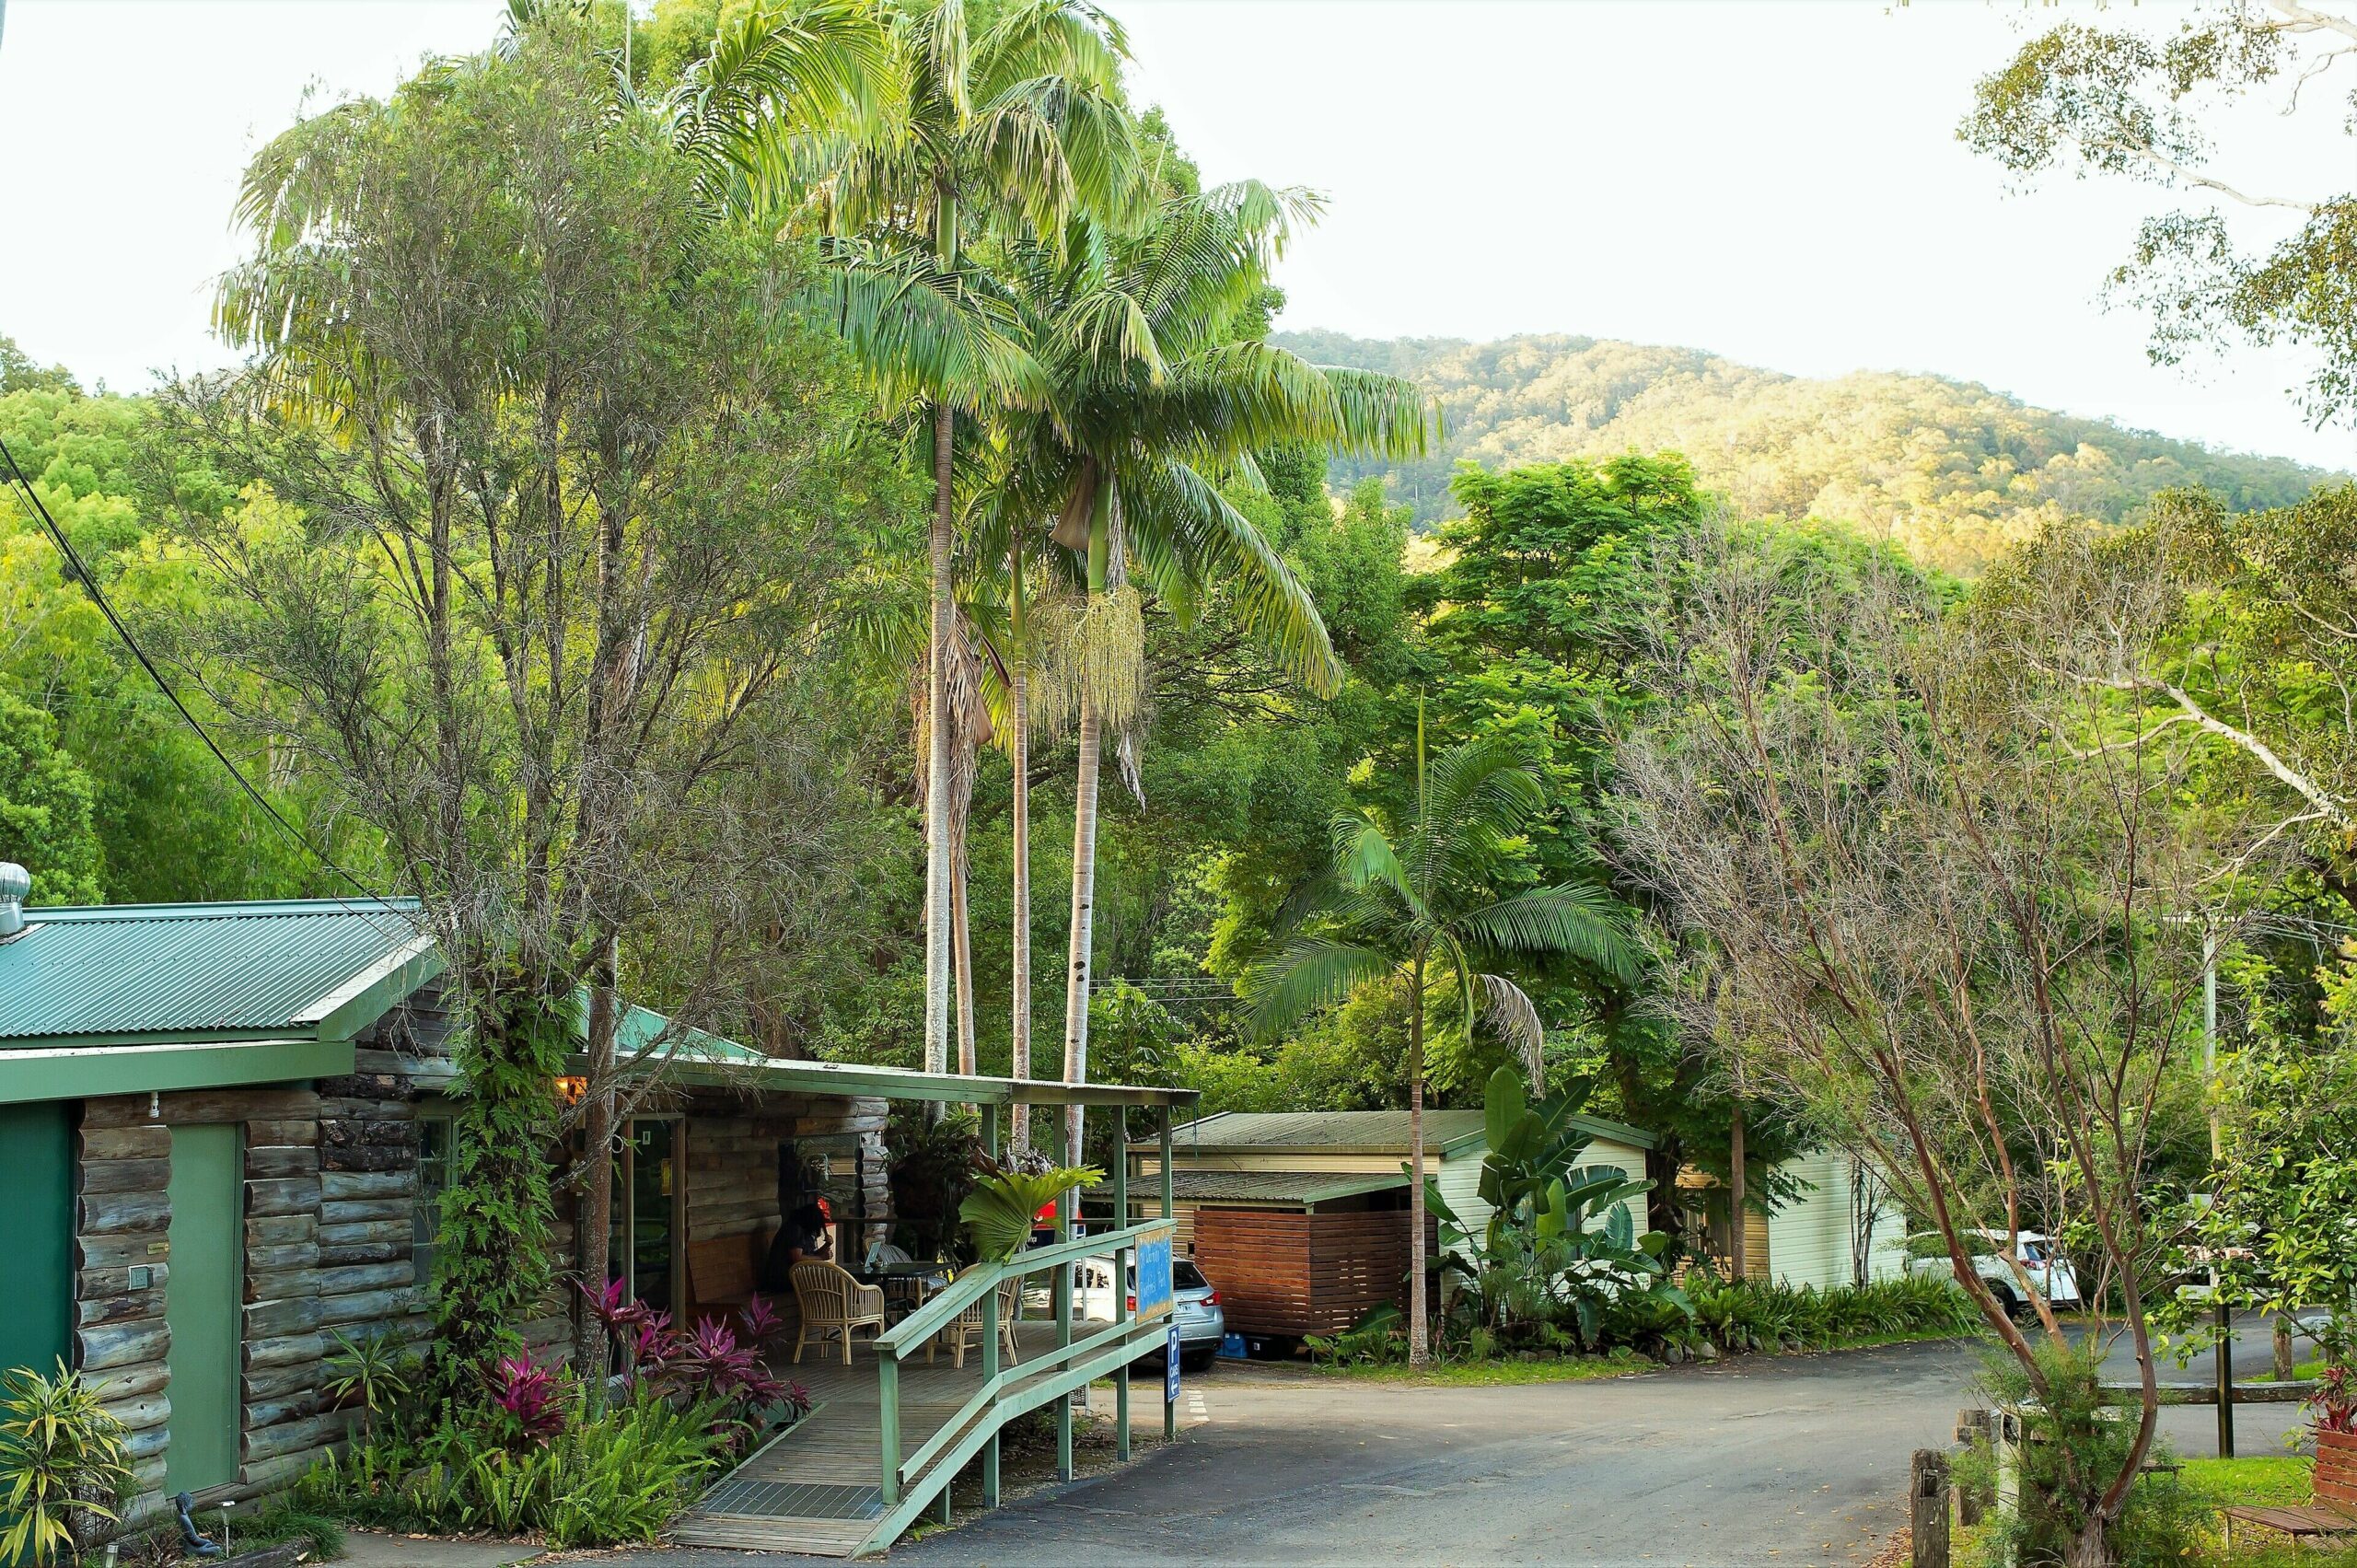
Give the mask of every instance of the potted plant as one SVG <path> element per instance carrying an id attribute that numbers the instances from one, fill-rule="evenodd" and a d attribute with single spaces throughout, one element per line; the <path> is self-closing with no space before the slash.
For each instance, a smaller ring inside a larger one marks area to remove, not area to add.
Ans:
<path id="1" fill-rule="evenodd" d="M 2316 1501 L 2357 1508 L 2357 1359 L 2351 1329 L 2338 1318 L 2320 1337 L 2326 1361 L 2316 1388 L 2306 1400 L 2317 1449 L 2312 1487 Z"/>
<path id="2" fill-rule="evenodd" d="M 79 1560 L 83 1551 L 119 1520 L 116 1509 L 132 1480 L 123 1428 L 103 1407 L 80 1375 L 60 1362 L 54 1378 L 19 1368 L 5 1374 L 5 1397 L 0 1399 L 0 1562 L 38 1565 Z"/>

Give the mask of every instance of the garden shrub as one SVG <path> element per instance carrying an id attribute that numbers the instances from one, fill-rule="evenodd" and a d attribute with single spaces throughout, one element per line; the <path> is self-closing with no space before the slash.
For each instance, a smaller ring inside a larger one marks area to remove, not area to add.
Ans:
<path id="1" fill-rule="evenodd" d="M 795 1420 L 810 1407 L 807 1392 L 769 1374 L 757 1347 L 775 1324 L 763 1307 L 747 1312 L 747 1338 L 712 1318 L 683 1330 L 615 1287 L 589 1300 L 622 1359 L 619 1394 L 608 1400 L 572 1375 L 514 1355 L 502 1360 L 468 1397 L 402 1402 L 390 1394 L 408 1376 L 401 1362 L 373 1347 L 348 1347 L 331 1369 L 347 1401 L 375 1411 L 374 1423 L 341 1458 L 332 1455 L 307 1474 L 294 1493 L 296 1504 L 356 1523 L 408 1533 L 541 1533 L 554 1549 L 653 1542 L 674 1516 L 776 1420 Z"/>
<path id="2" fill-rule="evenodd" d="M 2038 1399 L 2027 1374 L 2010 1354 L 1991 1354 L 1983 1385 L 1993 1403 L 2023 1411 L 2016 1506 L 1993 1516 L 1986 1532 L 1984 1551 L 1989 1561 L 2013 1562 L 2019 1568 L 2056 1568 L 2069 1561 L 2103 1490 L 2123 1468 L 2139 1429 L 2136 1411 L 2104 1403 L 2098 1357 L 2043 1343 L 2036 1353 L 2047 1390 Z M 2146 1461 L 2157 1468 L 2137 1478 L 2122 1516 L 2111 1531 L 2108 1562 L 2119 1568 L 2154 1568 L 2182 1562 L 2209 1522 L 2210 1505 L 2178 1473 L 2166 1440 L 2156 1435 Z M 1958 1461 L 1958 1480 L 1994 1494 L 1998 1459 L 1985 1436 Z"/>

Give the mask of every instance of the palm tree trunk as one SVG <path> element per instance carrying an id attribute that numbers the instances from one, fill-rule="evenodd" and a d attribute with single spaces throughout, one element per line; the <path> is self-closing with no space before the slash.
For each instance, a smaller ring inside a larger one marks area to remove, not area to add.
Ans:
<path id="1" fill-rule="evenodd" d="M 1100 719 L 1093 695 L 1084 691 L 1081 698 L 1078 728 L 1079 759 L 1075 802 L 1069 959 L 1065 1020 L 1064 1082 L 1074 1084 L 1086 1082 L 1094 887 L 1100 767 Z M 1084 1163 L 1083 1107 L 1067 1107 L 1067 1160 L 1074 1164 Z"/>
<path id="2" fill-rule="evenodd" d="M 1420 955 L 1411 966 L 1411 1045 L 1409 1062 L 1410 1088 L 1411 1258 L 1410 1363 L 1412 1367 L 1423 1367 L 1428 1362 L 1426 1218 L 1423 1127 L 1423 961 Z"/>
<path id="3" fill-rule="evenodd" d="M 961 823 L 958 853 L 953 861 L 953 947 L 955 962 L 958 1073 L 970 1075 L 976 1072 L 975 999 L 968 903 L 968 865 Z"/>
<path id="4" fill-rule="evenodd" d="M 927 861 L 926 944 L 923 1065 L 936 1074 L 947 1069 L 952 979 L 952 848 L 949 815 L 951 745 L 946 691 L 949 639 L 955 613 L 952 468 L 953 411 L 944 402 L 935 410 L 934 451 L 935 503 L 929 540 L 932 593 L 927 697 L 929 755 L 926 798 Z"/>
<path id="5" fill-rule="evenodd" d="M 618 990 L 619 939 L 610 936 L 600 946 L 586 1021 L 589 1095 L 582 1126 L 586 1174 L 576 1209 L 575 1263 L 583 1287 L 602 1295 L 610 1275 L 615 1110 L 614 1071 L 621 1007 Z M 575 1304 L 575 1366 L 581 1371 L 592 1408 L 602 1407 L 610 1353 L 603 1319 Z"/>
<path id="6" fill-rule="evenodd" d="M 1011 723 L 1010 751 L 1014 773 L 1011 813 L 1013 865 L 1012 877 L 1011 1076 L 1021 1080 L 1031 1076 L 1030 930 L 1030 854 L 1028 797 L 1027 646 L 1024 638 L 1020 555 L 1018 552 L 1012 600 L 1015 656 L 1011 663 Z M 1011 1108 L 1010 1144 L 1017 1150 L 1029 1144 L 1029 1106 L 1018 1102 Z"/>

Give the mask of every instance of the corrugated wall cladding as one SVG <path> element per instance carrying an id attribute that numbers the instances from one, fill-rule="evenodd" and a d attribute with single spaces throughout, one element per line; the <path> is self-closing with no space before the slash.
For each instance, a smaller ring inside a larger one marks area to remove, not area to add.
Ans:
<path id="1" fill-rule="evenodd" d="M 276 905 L 164 906 L 151 912 L 32 910 L 29 929 L 0 950 L 0 1040 L 64 1036 L 99 1036 L 285 1028 L 298 1013 L 416 936 L 408 916 L 395 908 L 321 901 Z"/>

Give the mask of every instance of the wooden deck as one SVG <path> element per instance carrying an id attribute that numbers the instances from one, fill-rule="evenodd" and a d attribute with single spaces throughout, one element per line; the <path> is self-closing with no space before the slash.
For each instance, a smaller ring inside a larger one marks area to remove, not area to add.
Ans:
<path id="1" fill-rule="evenodd" d="M 680 1544 L 848 1557 L 855 1552 L 882 1518 L 880 1399 L 876 1353 L 864 1338 L 855 1344 L 853 1365 L 844 1366 L 839 1347 L 827 1356 L 813 1345 L 800 1365 L 780 1364 L 778 1370 L 807 1389 L 817 1406 L 809 1416 L 766 1446 L 712 1488 L 675 1526 L 671 1537 Z M 963 1369 L 956 1368 L 945 1350 L 928 1366 L 921 1356 L 904 1364 L 900 1377 L 902 1453 L 914 1454 L 982 1385 L 981 1351 L 970 1346 Z M 1019 1366 L 1055 1348 L 1055 1324 L 1030 1320 L 1018 1325 Z"/>

